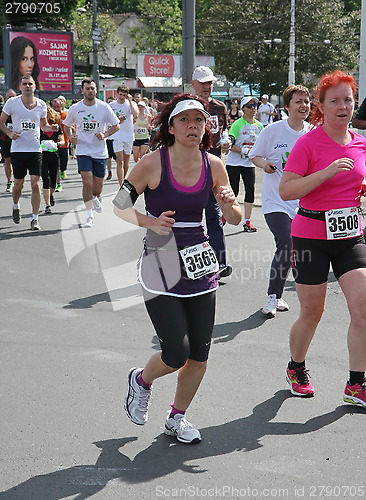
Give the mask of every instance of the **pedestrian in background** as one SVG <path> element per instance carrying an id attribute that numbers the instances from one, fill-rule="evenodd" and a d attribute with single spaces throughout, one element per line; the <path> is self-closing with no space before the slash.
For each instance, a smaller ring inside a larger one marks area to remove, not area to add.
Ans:
<path id="1" fill-rule="evenodd" d="M 138 109 L 137 104 L 129 93 L 129 88 L 124 85 L 120 85 L 117 89 L 117 99 L 109 104 L 118 118 L 120 127 L 117 132 L 111 135 L 110 138 L 113 142 L 113 149 L 116 156 L 117 166 L 116 168 L 118 180 L 121 186 L 128 171 L 130 156 L 133 152 L 134 130 L 134 122 L 138 115 Z"/>
<path id="2" fill-rule="evenodd" d="M 106 139 L 116 132 L 119 128 L 119 121 L 108 103 L 96 98 L 97 92 L 96 84 L 92 78 L 85 78 L 82 82 L 81 89 L 83 100 L 71 106 L 64 121 L 64 129 L 71 143 L 76 145 L 76 155 L 79 173 L 82 180 L 82 195 L 86 210 L 86 222 L 80 225 L 84 228 L 92 228 L 94 224 L 94 212 L 102 212 L 102 200 L 101 195 L 103 188 L 108 153 L 106 143 Z M 72 127 L 76 125 L 76 134 Z"/>
<path id="3" fill-rule="evenodd" d="M 261 103 L 258 108 L 257 116 L 258 120 L 262 123 L 263 127 L 265 127 L 273 122 L 273 119 L 275 115 L 276 115 L 274 106 L 269 102 L 269 97 L 266 93 L 261 96 Z"/>
<path id="4" fill-rule="evenodd" d="M 245 191 L 244 200 L 244 212 L 243 231 L 249 233 L 257 232 L 257 228 L 251 223 L 251 217 L 253 208 L 255 193 L 255 167 L 249 158 L 250 151 L 256 141 L 258 136 L 263 129 L 263 125 L 254 118 L 257 112 L 258 98 L 251 96 L 247 96 L 242 98 L 240 106 L 244 115 L 234 122 L 229 131 L 230 137 L 232 144 L 230 152 L 226 159 L 226 166 L 231 186 L 236 196 L 239 194 L 240 177 L 244 184 Z"/>
<path id="5" fill-rule="evenodd" d="M 365 98 L 357 110 L 352 120 L 352 125 L 353 127 L 361 130 L 365 130 L 366 128 L 366 98 Z"/>
<path id="6" fill-rule="evenodd" d="M 59 114 L 60 118 L 60 124 L 63 136 L 62 140 L 58 146 L 59 168 L 57 176 L 56 189 L 57 193 L 58 192 L 62 191 L 63 187 L 61 181 L 67 178 L 67 171 L 69 152 L 69 142 L 68 138 L 65 133 L 63 123 L 67 115 L 67 112 L 65 108 L 66 102 L 61 98 L 62 96 L 52 100 L 52 108 Z"/>
<path id="7" fill-rule="evenodd" d="M 135 163 L 145 155 L 149 150 L 150 134 L 150 130 L 152 119 L 152 115 L 147 111 L 145 102 L 146 101 L 142 100 L 137 104 L 139 113 L 135 121 L 134 126 L 134 133 L 135 139 L 133 145 L 133 154 Z"/>
<path id="8" fill-rule="evenodd" d="M 273 122 L 279 121 L 282 120 L 282 114 L 281 109 L 279 104 L 276 104 L 275 107 L 275 116 L 273 118 Z"/>
<path id="9" fill-rule="evenodd" d="M 20 81 L 21 95 L 10 99 L 6 102 L 0 117 L 0 130 L 12 140 L 11 149 L 11 162 L 13 167 L 14 185 L 12 192 L 13 204 L 12 219 L 15 224 L 19 224 L 21 220 L 21 214 L 19 201 L 24 185 L 25 177 L 29 171 L 31 183 L 31 194 L 32 216 L 30 226 L 30 230 L 40 230 L 38 218 L 41 197 L 40 188 L 40 179 L 42 163 L 42 157 L 40 141 L 40 131 L 51 132 L 59 130 L 58 124 L 49 124 L 47 120 L 47 107 L 45 102 L 34 96 L 36 84 L 32 76 L 21 76 Z M 12 131 L 7 127 L 6 123 L 10 115 L 12 119 Z"/>
<path id="10" fill-rule="evenodd" d="M 285 311 L 289 310 L 288 304 L 282 297 L 285 284 L 291 264 L 291 224 L 298 207 L 298 200 L 283 201 L 279 193 L 279 185 L 287 159 L 297 139 L 309 131 L 310 125 L 305 121 L 310 113 L 310 94 L 308 89 L 301 85 L 291 85 L 285 89 L 282 96 L 285 110 L 288 115 L 288 119 L 279 121 L 265 128 L 259 135 L 256 142 L 250 152 L 249 157 L 254 164 L 263 169 L 262 190 L 262 209 L 266 223 L 274 237 L 276 249 L 271 265 L 267 295 L 261 312 L 268 317 L 274 317 L 277 311 Z"/>
<path id="11" fill-rule="evenodd" d="M 107 138 L 106 141 L 108 153 L 107 164 L 107 175 L 106 179 L 111 181 L 112 177 L 112 159 L 116 161 L 116 156 L 114 152 L 113 145 L 113 139 Z M 115 100 L 113 96 L 109 96 L 106 100 L 107 103 L 110 104 Z"/>
<path id="12" fill-rule="evenodd" d="M 228 124 L 227 117 L 227 110 L 225 104 L 215 99 L 211 96 L 216 78 L 210 68 L 205 66 L 199 66 L 195 68 L 192 77 L 192 85 L 196 95 L 207 101 L 207 108 L 210 114 L 208 121 L 213 138 L 212 145 L 209 152 L 221 158 L 222 149 L 228 150 L 230 146 L 227 131 Z M 205 216 L 208 234 L 210 239 L 210 243 L 215 251 L 220 267 L 220 277 L 228 277 L 232 272 L 232 267 L 227 263 L 226 254 L 226 245 L 221 211 L 216 199 L 211 192 L 205 212 Z M 227 137 L 223 144 L 220 143 L 222 137 Z"/>
<path id="13" fill-rule="evenodd" d="M 12 176 L 12 172 L 11 155 L 10 150 L 12 141 L 9 136 L 4 133 L 0 133 L 0 145 L 2 158 L 4 163 L 4 167 L 5 173 L 7 179 L 6 190 L 8 193 L 12 192 L 13 185 Z M 12 97 L 14 97 L 18 94 L 12 89 L 9 89 L 6 93 L 5 102 Z M 9 116 L 6 123 L 7 128 L 12 131 L 13 129 L 12 120 Z M 0 111 L 0 115 L 3 108 L 2 104 Z"/>
<path id="14" fill-rule="evenodd" d="M 64 135 L 61 126 L 61 118 L 59 113 L 49 106 L 47 106 L 47 119 L 50 124 L 58 124 L 59 128 L 57 131 L 47 132 L 42 131 L 40 136 L 42 152 L 42 172 L 41 170 L 42 179 L 43 195 L 45 203 L 45 214 L 51 214 L 52 212 L 51 207 L 55 206 L 54 193 L 56 188 L 57 176 L 59 172 L 60 160 L 58 153 L 58 148 L 64 145 Z"/>
<path id="15" fill-rule="evenodd" d="M 241 112 L 240 106 L 237 100 L 233 99 L 230 103 L 230 108 L 228 112 L 228 124 L 229 126 L 236 120 L 242 116 L 242 110 Z"/>

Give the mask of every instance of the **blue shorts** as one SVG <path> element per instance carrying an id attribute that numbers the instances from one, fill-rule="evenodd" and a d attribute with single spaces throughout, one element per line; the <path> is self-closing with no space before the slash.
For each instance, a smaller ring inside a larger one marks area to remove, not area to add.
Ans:
<path id="1" fill-rule="evenodd" d="M 77 155 L 78 174 L 83 171 L 88 171 L 92 172 L 95 177 L 104 178 L 106 170 L 106 165 L 107 159 L 96 159 L 89 156 L 83 155 Z"/>

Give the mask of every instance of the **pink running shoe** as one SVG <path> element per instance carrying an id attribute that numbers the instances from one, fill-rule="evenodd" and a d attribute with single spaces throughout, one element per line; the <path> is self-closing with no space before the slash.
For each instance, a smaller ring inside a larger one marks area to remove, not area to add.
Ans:
<path id="1" fill-rule="evenodd" d="M 366 408 L 366 382 L 365 380 L 361 386 L 358 382 L 352 386 L 347 382 L 344 392 L 343 399 L 344 402 L 362 406 Z"/>
<path id="2" fill-rule="evenodd" d="M 244 232 L 248 232 L 252 233 L 253 232 L 257 232 L 257 228 L 250 223 L 252 222 L 247 223 L 247 222 L 243 224 L 243 230 Z"/>
<path id="3" fill-rule="evenodd" d="M 304 368 L 296 369 L 290 369 L 288 365 L 286 372 L 286 381 L 290 384 L 291 388 L 291 393 L 296 396 L 305 397 L 313 397 L 315 393 L 315 390 L 312 384 L 310 383 L 308 371 Z"/>

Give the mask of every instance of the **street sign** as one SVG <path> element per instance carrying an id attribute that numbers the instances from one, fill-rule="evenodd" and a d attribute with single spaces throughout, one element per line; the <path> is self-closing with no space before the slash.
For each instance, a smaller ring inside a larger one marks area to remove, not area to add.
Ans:
<path id="1" fill-rule="evenodd" d="M 94 27 L 92 31 L 92 39 L 95 44 L 99 44 L 101 43 L 102 33 L 102 29 L 97 27 Z"/>
<path id="2" fill-rule="evenodd" d="M 244 97 L 245 92 L 243 88 L 231 87 L 228 92 L 230 98 L 240 98 Z"/>

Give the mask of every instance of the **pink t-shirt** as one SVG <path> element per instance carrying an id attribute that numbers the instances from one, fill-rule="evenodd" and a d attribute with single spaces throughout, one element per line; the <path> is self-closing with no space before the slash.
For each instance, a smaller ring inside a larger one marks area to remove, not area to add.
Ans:
<path id="1" fill-rule="evenodd" d="M 289 156 L 284 170 L 298 174 L 304 177 L 325 168 L 337 159 L 345 157 L 354 160 L 354 168 L 346 172 L 341 172 L 332 178 L 327 180 L 308 194 L 300 199 L 300 206 L 306 209 L 325 211 L 338 208 L 355 207 L 360 206 L 361 184 L 366 174 L 366 138 L 350 130 L 352 139 L 347 145 L 341 145 L 335 142 L 324 132 L 323 128 L 319 126 L 298 139 Z M 327 239 L 325 222 L 298 215 L 296 215 L 292 223 L 291 232 L 292 236 L 306 238 Z"/>

